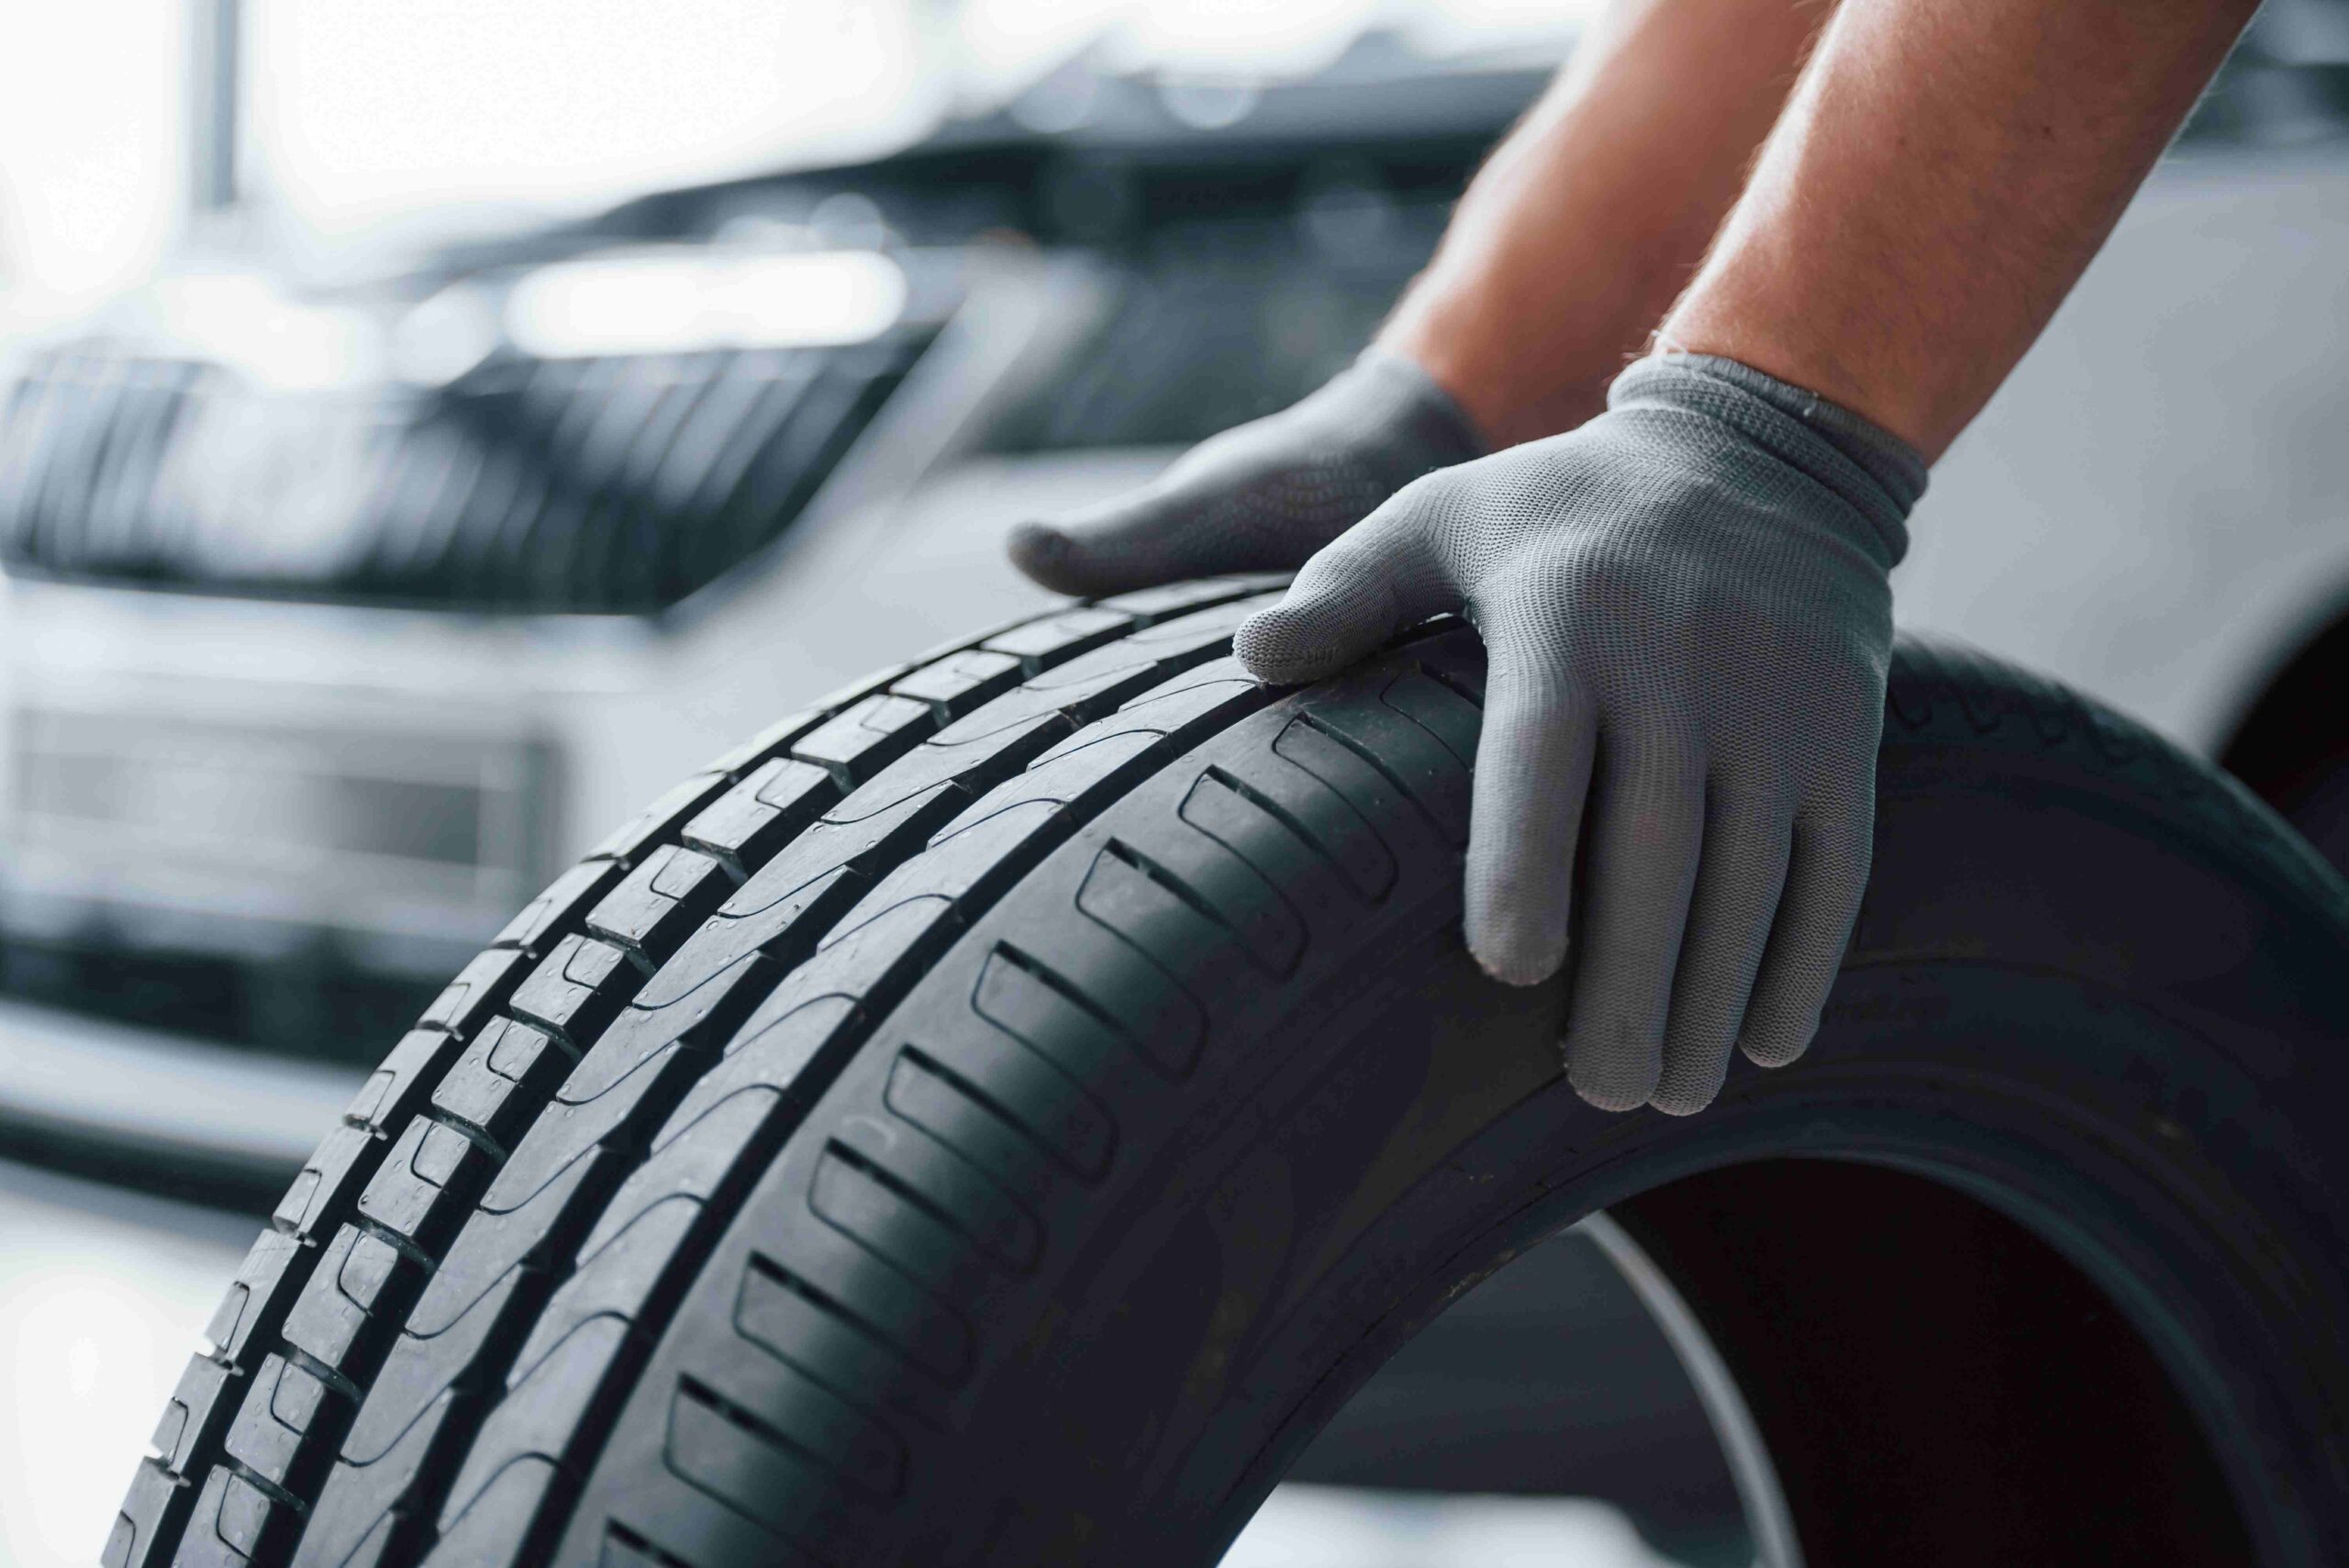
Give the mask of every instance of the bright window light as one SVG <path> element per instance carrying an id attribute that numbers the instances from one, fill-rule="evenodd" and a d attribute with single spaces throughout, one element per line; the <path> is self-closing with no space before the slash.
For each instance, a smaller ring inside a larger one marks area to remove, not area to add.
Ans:
<path id="1" fill-rule="evenodd" d="M 907 280 L 896 262 L 875 251 L 834 251 L 735 259 L 639 251 L 551 265 L 525 275 L 507 301 L 506 331 L 517 348 L 538 358 L 561 358 L 735 348 L 840 345 L 873 339 L 898 321 L 907 301 Z"/>

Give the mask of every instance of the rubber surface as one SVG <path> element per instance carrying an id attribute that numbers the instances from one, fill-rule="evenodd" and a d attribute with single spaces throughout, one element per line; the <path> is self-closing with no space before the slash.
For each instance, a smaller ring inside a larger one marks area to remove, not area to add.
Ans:
<path id="1" fill-rule="evenodd" d="M 1069 608 L 892 673 L 787 721 L 684 784 L 536 900 L 402 1040 L 287 1195 L 192 1362 L 116 1525 L 108 1564 L 1208 1562 L 1349 1391 L 1446 1299 L 1531 1239 L 1605 1205 L 1640 1233 L 1753 1374 L 1811 1561 L 2226 1560 L 2319 1563 L 2349 1555 L 2344 1160 L 2322 1107 L 2342 1103 L 2349 894 L 2242 790 L 2079 699 L 1968 656 L 1903 645 L 1887 717 L 1876 876 L 1838 996 L 1809 1057 L 1769 1074 L 1739 1064 L 1716 1110 L 1684 1120 L 1583 1107 L 1558 1081 L 1562 985 L 1511 992 L 1478 976 L 1458 946 L 1459 880 L 1483 672 L 1474 634 L 1439 622 L 1349 675 L 1293 694 L 1256 687 L 1228 657 L 1230 631 L 1271 585 L 1232 579 Z M 2054 1382 L 1979 1373 L 2019 1343 L 2072 1370 Z M 2079 1426 L 2119 1411 L 2135 1440 L 2100 1457 Z M 1766 1368 L 1789 1325 L 1810 1340 L 1777 1385 Z M 1846 1454 L 1838 1431 L 1896 1435 Z"/>

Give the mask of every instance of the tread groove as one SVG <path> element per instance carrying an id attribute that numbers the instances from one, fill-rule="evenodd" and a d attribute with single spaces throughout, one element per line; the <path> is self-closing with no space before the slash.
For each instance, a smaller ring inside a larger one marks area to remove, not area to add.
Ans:
<path id="1" fill-rule="evenodd" d="M 1346 751 L 1378 774 L 1404 800 L 1409 803 L 1431 828 L 1441 834 L 1443 827 L 1418 791 L 1409 786 L 1392 766 L 1364 743 L 1323 720 L 1309 708 L 1299 713 L 1296 723 Z"/>
<path id="2" fill-rule="evenodd" d="M 1121 862 L 1159 887 L 1219 930 L 1250 963 L 1268 973 L 1286 973 L 1286 968 L 1268 958 L 1219 906 L 1174 872 L 1124 840 L 1113 837 L 1105 843 L 1102 852 Z"/>
<path id="3" fill-rule="evenodd" d="M 1280 825 L 1325 864 L 1336 884 L 1353 895 L 1363 904 L 1375 905 L 1383 901 L 1384 894 L 1366 893 L 1323 839 L 1286 806 L 1252 784 L 1220 765 L 1210 765 L 1199 775 L 1204 780 L 1211 780 Z"/>

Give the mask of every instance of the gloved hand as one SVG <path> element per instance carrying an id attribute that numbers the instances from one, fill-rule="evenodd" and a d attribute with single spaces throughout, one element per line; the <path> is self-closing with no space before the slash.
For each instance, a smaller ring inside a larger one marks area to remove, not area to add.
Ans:
<path id="1" fill-rule="evenodd" d="M 1486 447 L 1465 413 L 1415 362 L 1373 349 L 1319 390 L 1283 412 L 1228 430 L 1194 448 L 1146 489 L 1053 523 L 1024 523 L 1010 535 L 1009 552 L 1019 570 L 1046 587 L 1075 595 L 1102 595 L 1196 576 L 1235 572 L 1295 569 L 1408 484 L 1428 473 L 1482 455 Z"/>
<path id="2" fill-rule="evenodd" d="M 1871 862 L 1875 763 L 1892 636 L 1887 573 L 1906 550 L 1905 518 L 1925 484 L 1924 462 L 1906 443 L 1849 412 L 1728 360 L 1678 355 L 1638 363 L 1614 384 L 1609 411 L 1580 428 L 1420 479 L 1311 559 L 1282 603 L 1242 624 L 1235 651 L 1262 679 L 1295 684 L 1336 672 L 1408 624 L 1445 610 L 1464 611 L 1485 639 L 1490 662 L 1466 870 L 1466 945 L 1486 971 L 1513 984 L 1540 982 L 1574 957 L 1565 1047 L 1570 1082 L 1592 1104 L 1693 1113 L 1721 1085 L 1733 1041 L 1765 1066 L 1792 1061 L 1809 1043 L 1848 940 Z"/>

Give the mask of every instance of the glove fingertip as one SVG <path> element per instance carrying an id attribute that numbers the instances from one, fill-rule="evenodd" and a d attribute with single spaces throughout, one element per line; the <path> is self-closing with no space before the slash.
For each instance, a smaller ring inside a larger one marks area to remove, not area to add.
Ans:
<path id="1" fill-rule="evenodd" d="M 1790 1064 L 1805 1054 L 1819 1029 L 1815 1018 L 1798 1028 L 1750 1023 L 1739 1040 L 1739 1047 L 1748 1059 L 1765 1068 L 1776 1068 Z"/>
<path id="2" fill-rule="evenodd" d="M 1069 535 L 1051 524 L 1039 521 L 1024 521 L 1014 526 L 1006 538 L 1006 551 L 1013 565 L 1030 580 L 1056 592 L 1075 595 L 1088 592 L 1082 566 L 1082 548 Z"/>
<path id="3" fill-rule="evenodd" d="M 1471 955 L 1486 975 L 1503 984 L 1519 987 L 1538 985 L 1554 977 L 1563 967 L 1566 947 L 1563 936 L 1553 941 L 1514 932 L 1477 932 L 1472 929 L 1467 943 Z"/>
<path id="4" fill-rule="evenodd" d="M 1569 1057 L 1567 1079 L 1577 1096 L 1598 1109 L 1614 1113 L 1629 1112 L 1647 1106 L 1654 1089 L 1654 1074 L 1628 1073 L 1611 1067 L 1589 1068 L 1579 1058 Z"/>
<path id="5" fill-rule="evenodd" d="M 1252 676 L 1267 684 L 1282 685 L 1301 684 L 1338 672 L 1357 656 L 1353 649 L 1344 647 L 1314 624 L 1315 617 L 1286 601 L 1249 617 L 1233 634 L 1233 653 Z"/>

